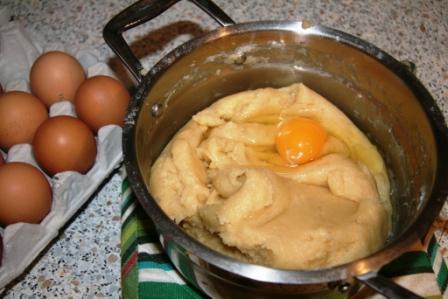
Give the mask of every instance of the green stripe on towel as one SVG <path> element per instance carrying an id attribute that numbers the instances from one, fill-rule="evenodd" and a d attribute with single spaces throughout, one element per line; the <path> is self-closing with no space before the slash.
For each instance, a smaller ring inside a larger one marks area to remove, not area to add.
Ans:
<path id="1" fill-rule="evenodd" d="M 438 271 L 436 279 L 443 293 L 446 291 L 448 282 L 448 270 L 446 265 L 443 261 L 442 263 L 439 272 Z"/>
<path id="2" fill-rule="evenodd" d="M 138 244 L 136 240 L 134 238 L 132 241 L 132 244 L 129 244 L 129 247 L 122 247 L 121 255 L 122 257 L 122 261 L 125 262 L 129 259 L 136 250 Z"/>
<path id="3" fill-rule="evenodd" d="M 137 236 L 139 224 L 139 220 L 136 218 L 132 218 L 132 220 L 128 222 L 126 226 L 122 227 L 121 237 L 122 239 L 121 240 L 122 248 L 130 248 L 132 244 Z"/>
<path id="4" fill-rule="evenodd" d="M 140 284 L 139 291 L 139 299 L 166 299 L 170 298 L 183 299 L 201 299 L 202 297 L 197 293 L 189 288 L 188 286 L 170 283 L 144 282 L 146 283 Z"/>
<path id="5" fill-rule="evenodd" d="M 173 270 L 173 266 L 169 263 L 165 262 L 166 263 L 160 263 L 153 261 L 140 261 L 139 259 L 138 266 L 139 268 L 143 268 L 160 269 L 166 271 L 168 271 Z"/>
<path id="6" fill-rule="evenodd" d="M 442 255 L 440 247 L 434 234 L 430 239 L 428 245 L 427 252 L 436 275 L 436 280 L 442 293 L 445 294 L 445 297 L 448 298 L 448 292 L 447 288 L 448 284 L 448 272 L 445 260 Z"/>
<path id="7" fill-rule="evenodd" d="M 439 247 L 438 249 L 438 245 L 434 237 L 432 237 L 428 245 L 428 250 L 427 248 L 428 255 L 431 261 L 431 264 L 434 264 L 437 254 Z"/>

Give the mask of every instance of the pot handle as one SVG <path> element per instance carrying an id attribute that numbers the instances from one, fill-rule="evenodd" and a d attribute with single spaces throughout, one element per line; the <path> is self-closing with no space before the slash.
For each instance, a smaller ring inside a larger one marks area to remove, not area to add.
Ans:
<path id="1" fill-rule="evenodd" d="M 402 299 L 422 299 L 424 298 L 399 285 L 382 276 L 381 276 L 376 273 L 369 273 L 369 274 L 361 276 L 356 277 L 356 279 L 368 286 L 376 292 L 381 294 L 387 298 Z"/>
<path id="2" fill-rule="evenodd" d="M 126 31 L 150 20 L 158 16 L 180 0 L 141 0 L 126 8 L 110 20 L 105 27 L 103 31 L 103 37 L 109 46 L 123 62 L 139 84 L 144 74 L 144 69 L 139 59 L 135 56 L 127 43 L 121 34 Z M 234 21 L 215 4 L 210 0 L 189 0 L 200 8 L 218 22 L 222 26 L 234 25 Z"/>

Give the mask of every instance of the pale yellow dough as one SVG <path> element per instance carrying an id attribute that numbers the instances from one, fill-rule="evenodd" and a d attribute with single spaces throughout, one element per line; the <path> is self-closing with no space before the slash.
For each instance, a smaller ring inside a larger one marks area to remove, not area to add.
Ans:
<path id="1" fill-rule="evenodd" d="M 150 175 L 150 190 L 166 214 L 194 237 L 216 250 L 239 259 L 269 266 L 292 269 L 311 269 L 328 267 L 345 263 L 368 255 L 381 247 L 388 235 L 390 224 L 389 180 L 382 157 L 368 139 L 343 113 L 327 100 L 301 83 L 278 89 L 266 88 L 243 92 L 225 97 L 194 116 L 176 135 L 167 146 L 153 166 Z M 275 137 L 278 124 L 283 120 L 298 116 L 315 119 L 328 131 L 329 137 L 320 158 L 297 167 L 288 167 L 275 151 Z"/>

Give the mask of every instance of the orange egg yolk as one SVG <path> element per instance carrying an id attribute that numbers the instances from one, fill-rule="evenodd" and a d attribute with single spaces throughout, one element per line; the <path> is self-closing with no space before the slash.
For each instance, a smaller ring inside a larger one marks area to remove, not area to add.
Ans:
<path id="1" fill-rule="evenodd" d="M 316 121 L 308 118 L 298 117 L 286 121 L 280 125 L 276 139 L 276 147 L 279 154 L 289 165 L 293 166 L 311 161 L 319 157 L 322 149 L 327 138 L 327 131 Z"/>

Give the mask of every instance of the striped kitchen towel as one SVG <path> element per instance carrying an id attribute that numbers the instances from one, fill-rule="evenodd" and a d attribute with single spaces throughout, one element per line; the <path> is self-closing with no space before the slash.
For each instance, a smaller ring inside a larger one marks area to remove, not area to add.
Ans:
<path id="1" fill-rule="evenodd" d="M 122 186 L 122 222 L 121 241 L 122 273 L 122 298 L 129 299 L 140 299 L 149 298 L 153 299 L 172 298 L 186 299 L 203 298 L 198 291 L 186 283 L 184 279 L 178 274 L 164 253 L 158 239 L 154 226 L 152 222 L 139 205 L 129 186 L 128 180 L 124 178 Z"/>
<path id="2" fill-rule="evenodd" d="M 182 299 L 205 298 L 199 291 L 185 281 L 175 269 L 163 251 L 153 224 L 140 206 L 130 188 L 128 180 L 124 177 L 122 187 L 122 230 L 121 234 L 122 278 L 122 298 L 127 299 L 157 299 L 168 298 Z M 383 268 L 381 274 L 427 298 L 448 298 L 447 284 L 448 280 L 448 269 L 442 254 L 442 249 L 437 241 L 436 234 L 430 232 L 423 242 L 418 242 L 403 255 Z M 357 299 L 364 298 L 382 298 L 372 293 L 368 288 L 364 287 L 353 297 Z M 438 234 L 440 239 L 440 228 Z"/>

